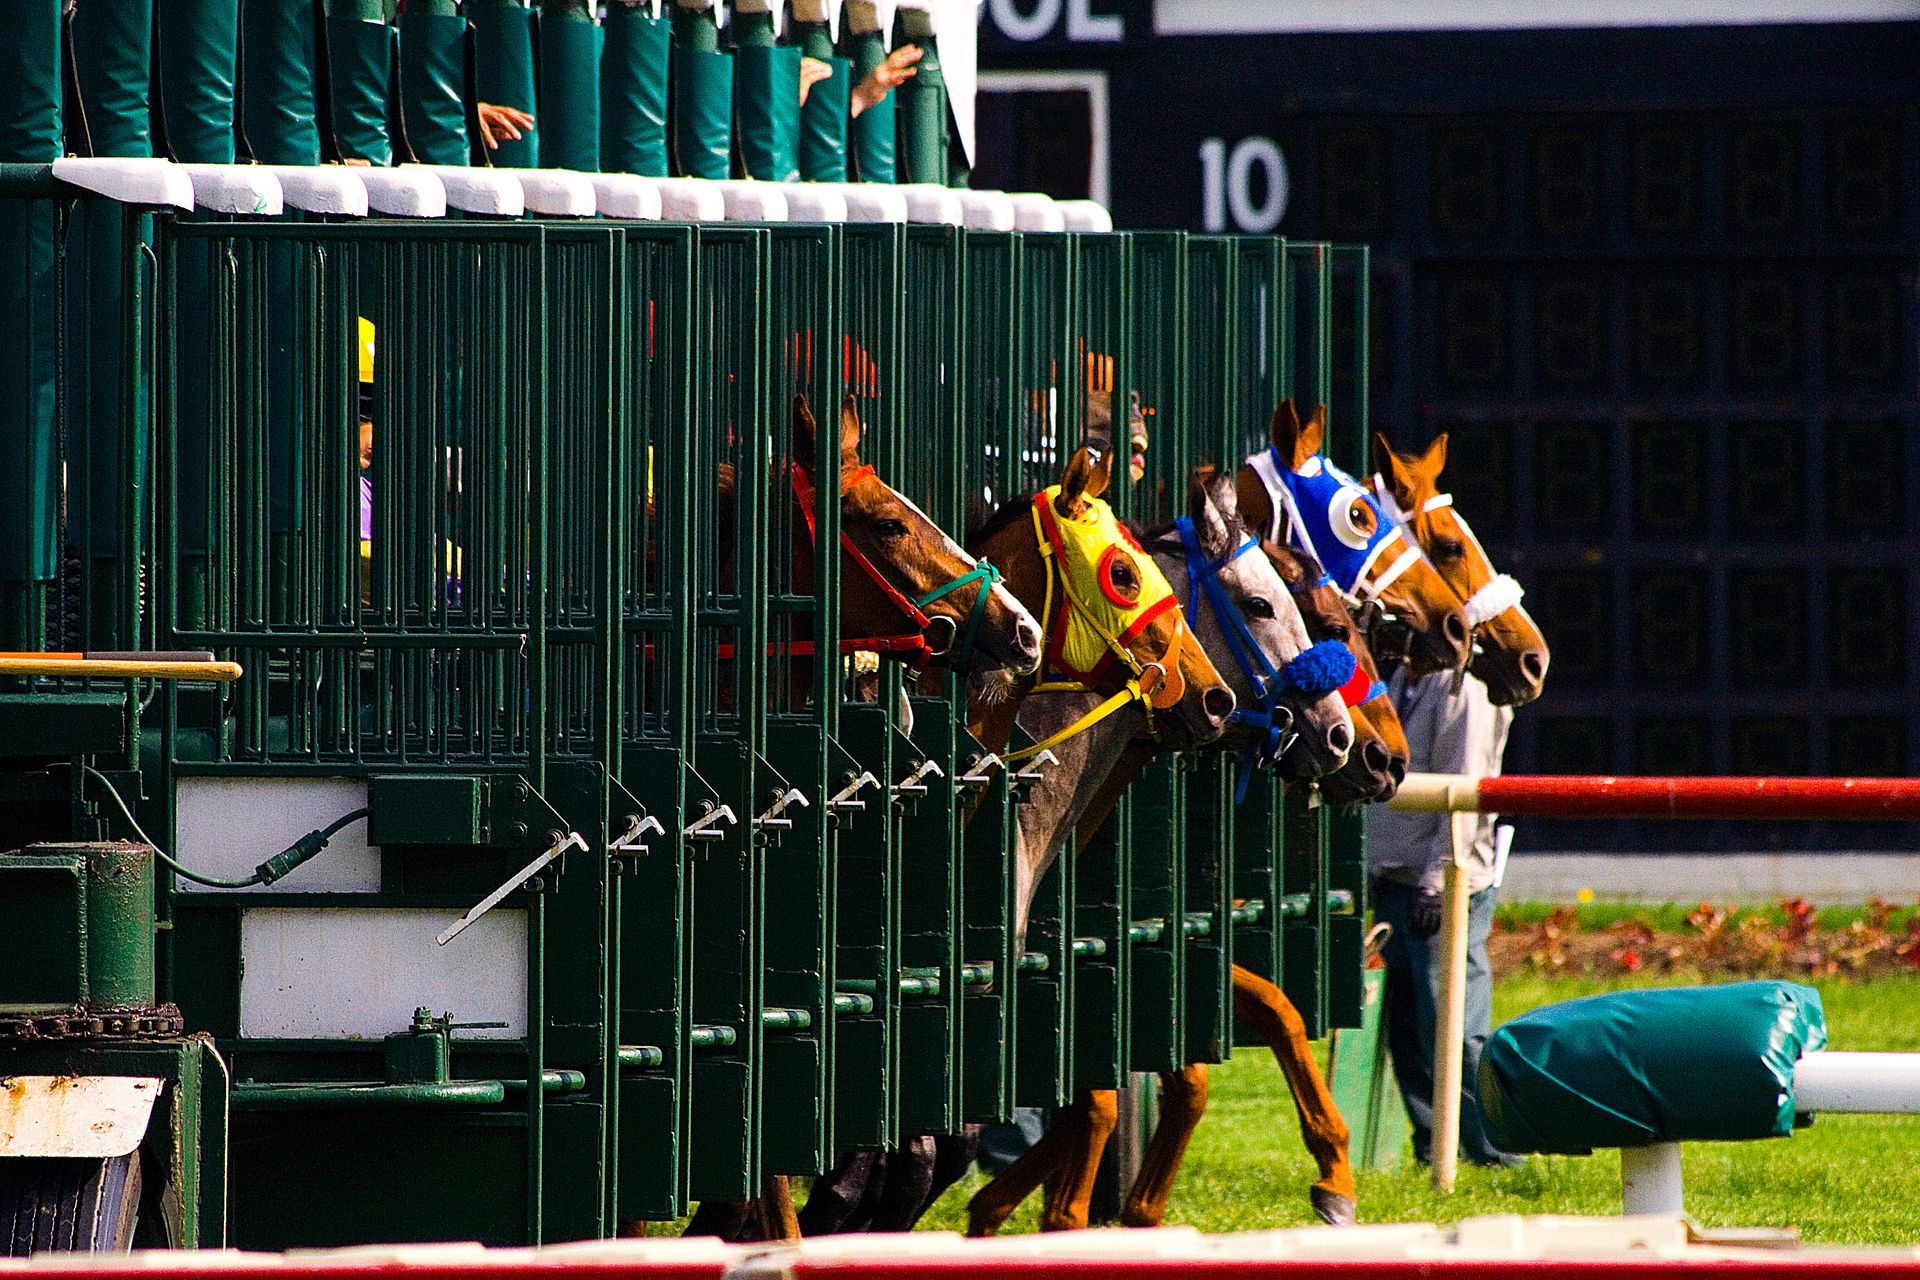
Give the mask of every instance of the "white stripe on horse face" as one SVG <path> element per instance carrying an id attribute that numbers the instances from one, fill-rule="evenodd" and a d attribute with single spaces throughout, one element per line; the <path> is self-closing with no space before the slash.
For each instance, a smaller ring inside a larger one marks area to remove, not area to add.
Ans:
<path id="1" fill-rule="evenodd" d="M 969 572 L 978 566 L 978 561 L 963 549 L 940 525 L 935 522 L 906 495 L 893 491 L 897 499 L 922 520 L 939 538 L 944 547 L 961 561 Z M 1012 615 L 1016 623 L 1024 620 L 1033 624 L 1037 632 L 1038 624 L 1029 611 L 1003 584 L 996 582 L 991 587 L 991 597 Z"/>

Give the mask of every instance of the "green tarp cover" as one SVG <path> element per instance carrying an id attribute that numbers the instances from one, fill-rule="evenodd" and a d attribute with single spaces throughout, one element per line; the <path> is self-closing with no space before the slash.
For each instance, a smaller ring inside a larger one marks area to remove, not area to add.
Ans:
<path id="1" fill-rule="evenodd" d="M 607 170 L 656 177 L 668 177 L 667 114 L 671 19 L 653 17 L 646 7 L 615 2 L 609 6 L 604 27 L 605 45 L 602 63 L 602 163 Z"/>
<path id="2" fill-rule="evenodd" d="M 385 22 L 332 16 L 326 20 L 329 85 L 331 93 L 333 131 L 341 159 L 367 161 L 377 167 L 393 163 L 392 145 L 388 129 L 388 92 L 390 80 L 392 29 Z"/>
<path id="3" fill-rule="evenodd" d="M 539 26 L 539 118 L 542 130 L 541 166 L 589 172 L 600 172 L 600 67 L 602 47 L 602 29 L 582 11 L 543 9 Z"/>
<path id="4" fill-rule="evenodd" d="M 900 138 L 900 181 L 945 184 L 948 179 L 947 151 L 948 131 L 948 113 L 945 84 L 935 39 L 925 38 L 918 41 L 922 51 L 915 76 L 902 84 L 893 96 L 899 98 Z"/>
<path id="5" fill-rule="evenodd" d="M 733 56 L 714 50 L 696 49 L 677 42 L 672 51 L 672 76 L 675 129 L 676 157 L 682 176 L 712 179 L 730 178 Z"/>
<path id="6" fill-rule="evenodd" d="M 282 0 L 241 0 L 242 42 L 240 108 L 243 129 L 251 155 L 262 164 L 313 165 L 320 163 L 321 155 L 316 103 L 315 68 L 317 64 L 316 26 L 311 10 L 288 5 Z"/>
<path id="7" fill-rule="evenodd" d="M 799 127 L 800 48 L 792 46 L 741 45 L 735 51 L 736 119 L 741 155 L 749 178 L 770 181 L 795 181 L 800 176 L 796 158 Z"/>
<path id="8" fill-rule="evenodd" d="M 1491 1138 L 1503 1151 L 1571 1154 L 1681 1140 L 1739 1140 L 1788 1135 L 1794 1126 L 1793 1071 L 1799 1056 L 1826 1044 L 1824 1014 L 1817 990 L 1783 981 L 1758 981 L 1720 986 L 1629 991 L 1589 997 L 1536 1009 L 1499 1027 L 1486 1042 L 1477 1083 Z"/>
<path id="9" fill-rule="evenodd" d="M 153 156 L 149 100 L 153 12 L 151 0 L 117 0 L 113 3 L 80 4 L 75 8 L 72 21 L 74 73 L 84 110 L 87 154 L 104 157 L 140 158 Z M 68 140 L 69 149 L 79 151 L 80 131 L 76 128 Z"/>
<path id="10" fill-rule="evenodd" d="M 535 125 L 521 129 L 522 139 L 498 138 L 498 148 L 486 154 L 499 167 L 531 168 L 539 165 L 539 128 L 535 82 L 531 11 L 514 0 L 471 0 L 465 11 L 475 33 L 475 78 L 478 101 L 510 107 L 536 115 Z M 485 144 L 475 137 L 476 159 Z"/>
<path id="11" fill-rule="evenodd" d="M 13 9 L 12 28 L 7 39 L 0 41 L 0 163 L 49 163 L 62 154 L 61 114 L 62 92 L 60 64 L 60 0 L 24 0 Z"/>
<path id="12" fill-rule="evenodd" d="M 889 94 L 850 122 L 853 175 L 857 181 L 892 183 L 896 181 L 896 92 Z M 861 83 L 888 55 L 878 33 L 865 33 L 853 37 L 854 54 L 850 85 Z"/>
<path id="13" fill-rule="evenodd" d="M 814 84 L 801 111 L 798 162 L 801 176 L 805 181 L 842 182 L 847 181 L 847 146 L 852 80 L 852 63 L 850 59 L 834 56 L 823 60 L 830 62 L 833 70 L 829 78 Z"/>
<path id="14" fill-rule="evenodd" d="M 160 93 L 166 146 L 172 158 L 185 163 L 231 164 L 234 160 L 234 105 L 239 15 L 237 0 L 167 0 L 157 8 Z"/>
<path id="15" fill-rule="evenodd" d="M 416 160 L 422 163 L 460 166 L 469 162 L 464 95 L 467 20 L 461 16 L 408 10 L 401 14 L 399 24 L 403 113 L 408 144 Z"/>

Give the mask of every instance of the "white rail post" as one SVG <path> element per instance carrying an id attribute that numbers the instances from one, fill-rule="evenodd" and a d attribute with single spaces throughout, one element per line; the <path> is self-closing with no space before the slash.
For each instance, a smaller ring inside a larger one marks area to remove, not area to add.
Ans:
<path id="1" fill-rule="evenodd" d="M 1439 1193 L 1450 1194 L 1455 1184 L 1460 1120 L 1464 1038 L 1465 994 L 1469 923 L 1469 889 L 1463 828 L 1471 829 L 1472 815 L 1463 823 L 1458 814 L 1451 820 L 1453 855 L 1444 874 L 1442 927 L 1438 938 L 1442 963 L 1435 1032 L 1433 1118 L 1430 1152 L 1433 1187 Z"/>
<path id="2" fill-rule="evenodd" d="M 1677 1141 L 1621 1149 L 1623 1212 L 1627 1215 L 1677 1215 L 1684 1212 L 1681 1149 Z"/>

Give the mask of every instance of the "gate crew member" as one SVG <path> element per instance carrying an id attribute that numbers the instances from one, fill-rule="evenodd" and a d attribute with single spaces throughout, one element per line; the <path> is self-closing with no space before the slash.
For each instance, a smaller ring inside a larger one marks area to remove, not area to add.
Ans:
<path id="1" fill-rule="evenodd" d="M 1439 976 L 1445 962 L 1439 948 L 1444 873 L 1457 841 L 1463 843 L 1470 896 L 1460 1134 L 1460 1156 L 1481 1166 L 1515 1166 L 1522 1162 L 1490 1144 L 1474 1085 L 1481 1051 L 1491 1031 L 1492 978 L 1486 949 L 1497 898 L 1496 814 L 1397 812 L 1380 805 L 1370 811 L 1368 835 L 1375 918 L 1393 928 L 1382 953 L 1386 964 L 1385 1014 L 1393 1066 L 1413 1131 L 1415 1157 L 1423 1164 L 1430 1162 L 1435 1039 Z M 1490 703 L 1485 685 L 1468 675 L 1454 694 L 1451 671 L 1410 680 L 1403 665 L 1389 676 L 1389 693 L 1407 735 L 1413 769 L 1489 777 L 1500 773 L 1513 711 Z"/>

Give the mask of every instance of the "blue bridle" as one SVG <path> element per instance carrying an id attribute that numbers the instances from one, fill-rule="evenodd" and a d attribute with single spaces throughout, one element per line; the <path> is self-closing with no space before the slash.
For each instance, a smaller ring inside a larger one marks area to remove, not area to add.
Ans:
<path id="1" fill-rule="evenodd" d="M 1281 698 L 1290 689 L 1315 697 L 1338 690 L 1354 677 L 1355 659 L 1346 646 L 1331 640 L 1318 642 L 1277 668 L 1268 658 L 1220 580 L 1220 574 L 1237 558 L 1259 548 L 1259 540 L 1245 536 L 1236 548 L 1219 562 L 1207 559 L 1191 518 L 1182 516 L 1174 522 L 1181 538 L 1189 580 L 1188 615 L 1195 617 L 1202 593 L 1242 673 L 1255 691 L 1261 709 L 1251 710 L 1242 699 L 1230 716 L 1229 722 L 1246 728 L 1252 737 L 1240 760 L 1236 778 L 1235 804 L 1243 802 L 1253 770 L 1277 762 L 1287 745 L 1294 717 Z"/>

